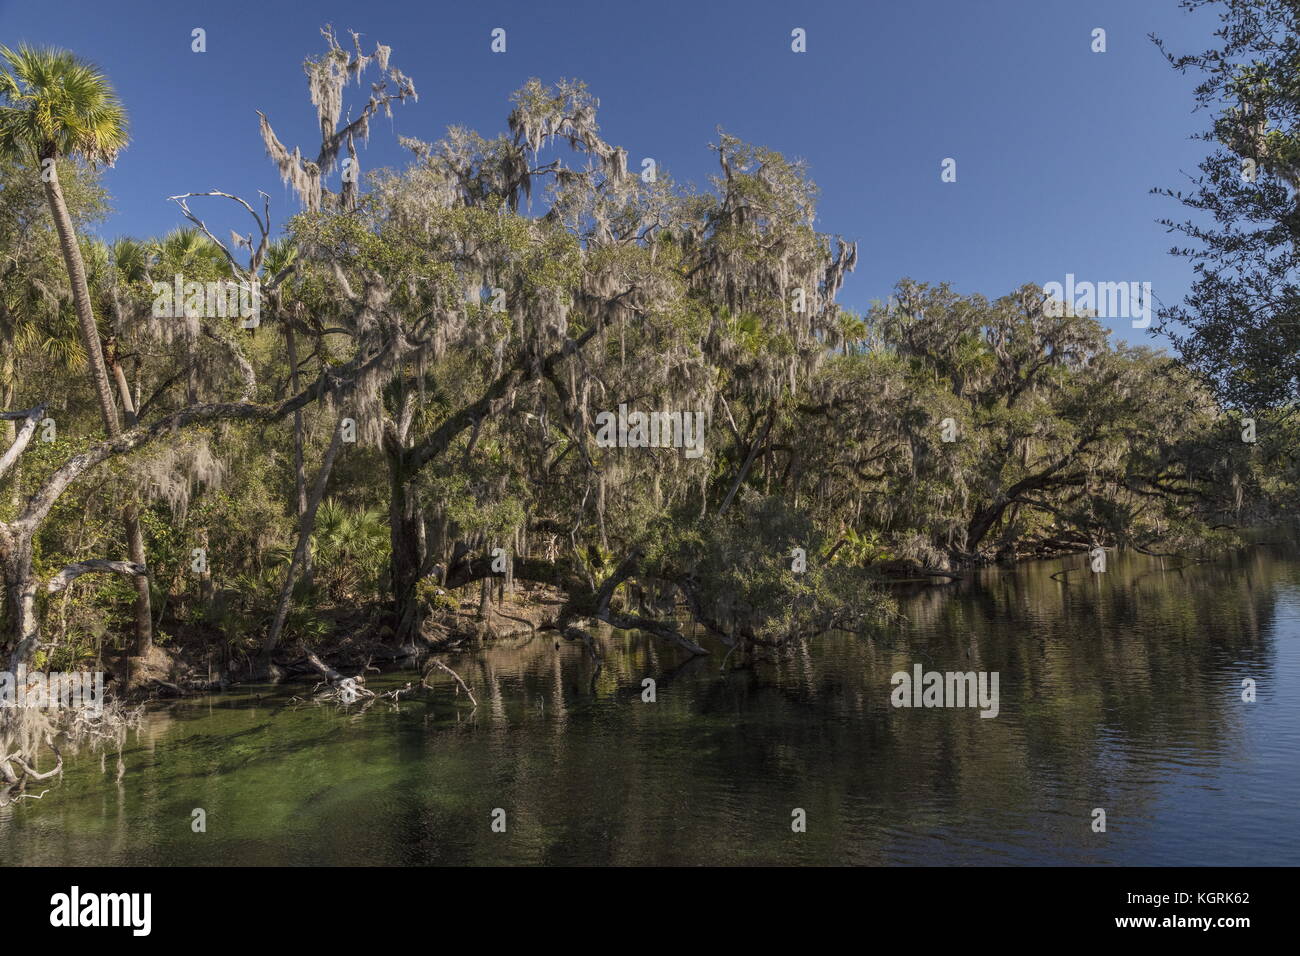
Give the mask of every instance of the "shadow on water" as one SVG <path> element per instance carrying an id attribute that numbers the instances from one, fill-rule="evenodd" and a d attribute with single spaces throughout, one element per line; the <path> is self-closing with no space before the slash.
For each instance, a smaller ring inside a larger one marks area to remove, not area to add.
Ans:
<path id="1" fill-rule="evenodd" d="M 539 639 L 462 654 L 451 662 L 480 698 L 476 709 L 444 679 L 433 696 L 373 707 L 364 716 L 290 701 L 297 689 L 263 689 L 157 705 L 128 745 L 123 779 L 101 773 L 98 755 L 79 755 L 45 797 L 0 810 L 0 864 L 805 863 L 1300 864 L 1300 817 L 1293 804 L 1300 773 L 1300 564 L 1294 552 L 1261 546 L 1209 564 L 1114 554 L 1106 574 L 1091 574 L 1083 556 L 982 572 L 958 584 L 903 594 L 903 624 L 870 639 L 834 634 L 747 669 L 721 671 L 721 656 L 691 660 L 638 634 L 602 633 L 604 664 L 597 673 L 582 647 Z M 983 720 L 975 708 L 894 708 L 890 676 L 917 664 L 926 670 L 998 672 L 999 715 Z M 371 681 L 371 687 L 398 687 L 411 677 L 399 671 Z M 641 701 L 644 677 L 656 678 L 656 703 Z M 1106 809 L 1107 833 L 1091 831 L 1094 808 Z M 794 809 L 807 811 L 807 833 L 790 829 Z M 1242 702 L 1242 679 L 1256 681 L 1257 702 Z M 506 810 L 506 833 L 491 830 L 493 809 Z M 190 829 L 195 808 L 206 811 L 207 832 Z"/>

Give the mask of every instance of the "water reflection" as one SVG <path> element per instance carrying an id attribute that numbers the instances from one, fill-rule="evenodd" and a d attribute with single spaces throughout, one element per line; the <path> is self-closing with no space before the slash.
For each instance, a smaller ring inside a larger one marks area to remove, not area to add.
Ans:
<path id="1" fill-rule="evenodd" d="M 476 710 L 443 678 L 435 698 L 373 708 L 363 717 L 291 702 L 292 691 L 259 691 L 176 703 L 153 712 L 125 754 L 127 774 L 116 784 L 93 757 L 79 757 L 46 798 L 0 810 L 0 863 L 128 863 L 661 863 L 1099 863 L 1300 864 L 1300 823 L 1292 801 L 1300 779 L 1300 562 L 1262 546 L 1209 565 L 1131 555 L 1113 556 L 1106 575 L 1090 574 L 1083 557 L 985 572 L 969 582 L 904 595 L 905 624 L 867 639 L 845 635 L 819 639 L 784 658 L 738 669 L 718 657 L 694 659 L 638 635 L 601 634 L 604 663 L 597 671 L 581 647 L 541 637 L 461 655 L 451 661 L 480 699 Z M 989 721 L 972 709 L 894 709 L 890 675 L 918 663 L 927 670 L 1000 672 L 1000 715 Z M 1241 680 L 1256 680 L 1258 703 L 1241 703 Z M 1095 807 L 1106 808 L 1108 833 L 1089 829 Z M 192 809 L 207 811 L 207 833 L 190 831 Z M 656 703 L 642 703 L 642 678 L 656 678 Z M 807 811 L 807 833 L 790 832 L 795 807 Z M 491 811 L 507 813 L 507 833 L 491 832 Z M 410 676 L 393 673 L 377 683 L 397 687 Z"/>

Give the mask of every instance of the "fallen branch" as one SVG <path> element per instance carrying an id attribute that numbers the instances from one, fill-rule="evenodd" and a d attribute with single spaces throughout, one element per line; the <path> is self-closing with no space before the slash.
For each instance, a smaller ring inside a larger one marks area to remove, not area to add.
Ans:
<path id="1" fill-rule="evenodd" d="M 307 662 L 325 678 L 328 689 L 317 694 L 317 698 L 336 699 L 339 703 L 350 704 L 360 697 L 373 698 L 377 695 L 364 687 L 364 674 L 349 679 L 322 661 L 315 653 L 309 651 L 306 655 Z M 313 691 L 320 687 L 318 683 Z"/>
<path id="2" fill-rule="evenodd" d="M 472 692 L 457 672 L 452 669 L 444 663 L 436 659 L 432 659 L 431 664 L 453 677 L 460 686 L 465 692 L 475 707 L 479 704 Z M 422 678 L 422 683 L 426 679 Z"/>
<path id="3" fill-rule="evenodd" d="M 607 611 L 599 618 L 615 628 L 641 630 L 673 641 L 693 655 L 708 655 L 709 651 L 689 639 L 676 628 L 663 622 L 634 615 L 620 614 Z"/>
<path id="4" fill-rule="evenodd" d="M 10 755 L 5 758 L 1 762 L 13 761 L 25 772 L 27 780 L 34 781 L 43 781 L 61 773 L 63 768 L 63 761 L 62 756 L 58 749 L 51 741 L 47 741 L 47 745 L 54 751 L 57 759 L 56 766 L 51 770 L 40 774 L 32 768 L 24 761 L 21 751 Z"/>

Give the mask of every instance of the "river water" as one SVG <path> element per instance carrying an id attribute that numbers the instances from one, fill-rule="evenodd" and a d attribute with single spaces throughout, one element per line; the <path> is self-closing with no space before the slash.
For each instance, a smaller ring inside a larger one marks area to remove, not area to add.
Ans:
<path id="1" fill-rule="evenodd" d="M 116 780 L 115 758 L 81 752 L 42 798 L 0 808 L 0 864 L 239 864 L 1300 864 L 1300 562 L 1296 549 L 1259 546 L 1209 564 L 1114 554 L 1104 575 L 1090 573 L 1083 556 L 981 572 L 961 584 L 919 589 L 900 597 L 904 621 L 869 638 L 839 634 L 810 642 L 785 659 L 738 669 L 721 654 L 692 660 L 652 638 L 617 631 L 599 636 L 605 661 L 598 671 L 583 648 L 546 635 L 447 657 L 480 699 L 476 709 L 442 676 L 434 694 L 357 712 L 293 701 L 304 687 L 261 688 L 155 705 L 124 751 L 125 774 Z M 923 670 L 998 672 L 999 714 L 987 720 L 974 708 L 894 708 L 892 674 Z M 401 687 L 412 675 L 397 671 L 369 681 L 373 690 Z M 646 676 L 656 680 L 654 703 L 641 699 Z M 1246 678 L 1255 681 L 1255 703 L 1241 700 Z M 1106 832 L 1092 829 L 1097 807 L 1106 811 Z M 193 832 L 194 810 L 206 815 L 206 832 Z M 806 818 L 806 832 L 793 832 L 796 809 Z"/>

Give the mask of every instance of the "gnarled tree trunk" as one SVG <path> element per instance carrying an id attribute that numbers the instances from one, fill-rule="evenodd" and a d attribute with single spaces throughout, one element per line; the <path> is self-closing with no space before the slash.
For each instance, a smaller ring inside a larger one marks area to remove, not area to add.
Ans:
<path id="1" fill-rule="evenodd" d="M 32 556 L 30 540 L 0 528 L 0 576 L 3 580 L 5 594 L 3 635 L 12 648 L 8 669 L 15 673 L 19 664 L 27 660 L 39 645 L 39 633 L 35 610 L 35 583 L 32 577 Z"/>

